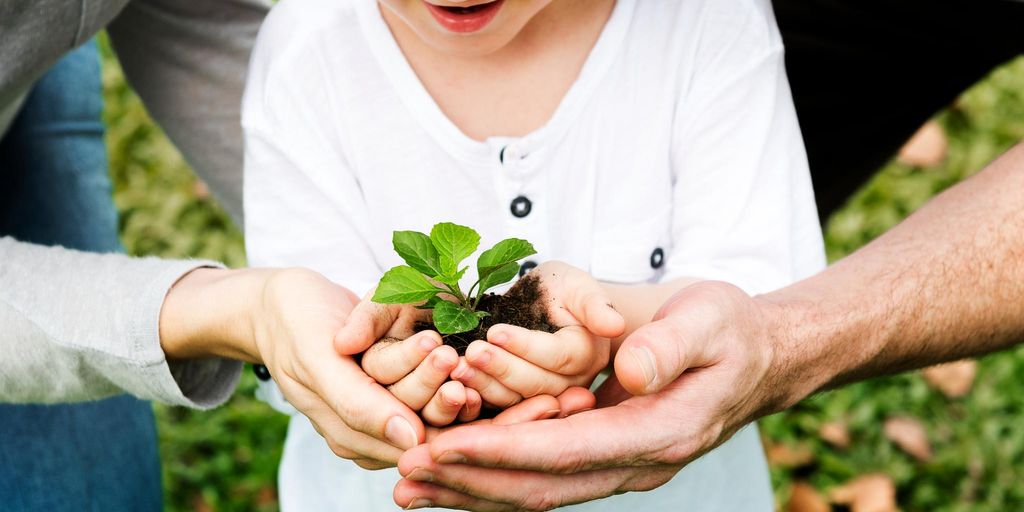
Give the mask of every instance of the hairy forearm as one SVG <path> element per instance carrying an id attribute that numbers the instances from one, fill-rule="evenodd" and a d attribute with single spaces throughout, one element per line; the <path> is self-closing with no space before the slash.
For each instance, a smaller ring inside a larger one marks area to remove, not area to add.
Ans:
<path id="1" fill-rule="evenodd" d="M 867 378 L 995 351 L 1024 340 L 1024 145 L 1018 145 L 977 175 L 944 192 L 891 231 L 816 276 L 776 292 L 758 297 L 775 323 L 768 331 L 778 348 L 781 375 L 799 375 L 791 401 L 795 401 L 816 390 Z"/>

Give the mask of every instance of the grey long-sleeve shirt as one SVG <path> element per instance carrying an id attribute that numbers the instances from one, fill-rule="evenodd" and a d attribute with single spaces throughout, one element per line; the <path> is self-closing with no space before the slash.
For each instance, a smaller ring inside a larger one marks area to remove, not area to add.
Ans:
<path id="1" fill-rule="evenodd" d="M 240 372 L 240 363 L 215 359 L 168 365 L 160 348 L 157 326 L 163 299 L 171 285 L 185 273 L 209 262 L 132 259 L 119 255 L 96 255 L 56 248 L 45 248 L 7 238 L 0 239 L 0 402 L 55 402 L 95 399 L 121 392 L 169 403 L 208 408 L 228 399 Z M 259 26 L 270 5 L 264 0 L 5 0 L 0 1 L 0 134 L 30 86 L 63 55 L 106 27 L 127 77 L 157 121 L 237 222 L 241 222 L 242 140 L 238 113 L 248 60 Z"/>

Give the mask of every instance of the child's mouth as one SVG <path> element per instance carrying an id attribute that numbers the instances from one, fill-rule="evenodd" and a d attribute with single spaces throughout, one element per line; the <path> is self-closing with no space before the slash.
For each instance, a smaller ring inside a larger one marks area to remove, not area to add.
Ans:
<path id="1" fill-rule="evenodd" d="M 471 33 L 482 29 L 493 19 L 505 0 L 495 0 L 485 3 L 467 6 L 441 6 L 433 4 L 424 0 L 427 9 L 444 28 L 452 32 L 463 33 Z"/>

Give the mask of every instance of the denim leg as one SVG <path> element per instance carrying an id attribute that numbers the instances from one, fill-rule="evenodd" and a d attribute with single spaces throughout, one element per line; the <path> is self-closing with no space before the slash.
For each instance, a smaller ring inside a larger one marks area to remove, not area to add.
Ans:
<path id="1" fill-rule="evenodd" d="M 25 241 L 98 252 L 120 252 L 116 211 L 112 202 L 102 118 L 101 76 L 97 46 L 92 42 L 65 56 L 36 84 L 0 145 L 0 233 Z M 162 509 L 161 484 L 155 425 L 150 404 L 125 395 L 95 402 L 66 405 L 0 405 L 0 509 L 7 511 L 153 511 Z"/>

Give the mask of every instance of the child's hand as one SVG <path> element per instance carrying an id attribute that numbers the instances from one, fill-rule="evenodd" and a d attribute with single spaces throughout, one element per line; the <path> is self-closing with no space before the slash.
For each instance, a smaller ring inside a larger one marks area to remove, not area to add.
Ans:
<path id="1" fill-rule="evenodd" d="M 388 339 L 377 342 L 362 356 L 362 367 L 367 374 L 383 385 L 396 397 L 412 409 L 419 412 L 426 422 L 434 426 L 445 426 L 456 420 L 471 421 L 479 415 L 482 403 L 481 397 L 477 391 L 465 388 L 462 383 L 448 380 L 451 372 L 457 365 L 459 358 L 452 347 L 442 345 L 440 335 L 433 331 L 423 331 L 401 341 Z"/>
<path id="2" fill-rule="evenodd" d="M 367 339 L 378 340 L 362 356 L 361 365 L 365 373 L 387 388 L 394 396 L 421 415 L 426 422 L 435 426 L 447 425 L 456 420 L 471 421 L 479 415 L 482 400 L 478 392 L 464 387 L 461 383 L 447 380 L 459 360 L 454 349 L 443 345 L 439 334 L 433 331 L 414 332 L 414 322 L 429 320 L 429 312 L 406 305 L 388 305 L 375 303 L 365 297 L 352 312 L 336 338 L 336 348 L 341 352 L 348 347 L 364 345 Z"/>
<path id="3" fill-rule="evenodd" d="M 452 377 L 480 393 L 484 401 L 499 407 L 507 407 L 525 398 L 546 394 L 556 396 L 571 386 L 588 386 L 597 374 L 609 363 L 610 339 L 621 335 L 625 328 L 625 320 L 613 307 L 604 289 L 585 272 L 562 262 L 545 262 L 528 274 L 539 278 L 551 325 L 563 326 L 554 334 L 498 323 L 488 330 L 487 341 L 477 340 L 468 347 L 465 358 L 452 373 Z"/>

